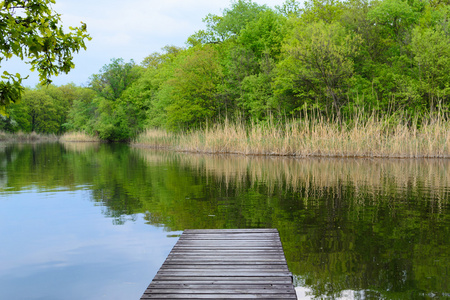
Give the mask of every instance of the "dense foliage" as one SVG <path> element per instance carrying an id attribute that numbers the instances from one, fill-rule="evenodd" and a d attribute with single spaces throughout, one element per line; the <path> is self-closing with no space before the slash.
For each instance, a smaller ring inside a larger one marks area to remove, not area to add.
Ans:
<path id="1" fill-rule="evenodd" d="M 447 113 L 450 103 L 450 34 L 449 27 L 450 5 L 449 1 L 395 0 L 348 0 L 344 1 L 324 0 L 308 0 L 303 4 L 290 0 L 273 9 L 248 0 L 233 1 L 221 16 L 209 14 L 204 20 L 206 28 L 195 33 L 187 39 L 186 48 L 167 46 L 159 53 L 154 53 L 145 58 L 141 65 L 115 58 L 92 77 L 85 96 L 73 100 L 67 108 L 64 126 L 17 126 L 22 130 L 33 130 L 57 132 L 68 129 L 85 131 L 113 141 L 127 140 L 146 127 L 157 127 L 175 131 L 188 130 L 227 120 L 260 123 L 272 118 L 280 120 L 301 118 L 311 110 L 330 120 L 347 121 L 356 113 L 387 115 L 399 114 L 406 118 L 420 119 L 438 111 Z M 11 122 L 20 123 L 21 108 L 12 107 Z M 33 95 L 42 91 L 29 90 L 23 104 L 39 99 Z"/>
<path id="2" fill-rule="evenodd" d="M 59 15 L 50 6 L 56 2 L 52 0 L 5 0 L 0 2 L 0 63 L 5 59 L 16 57 L 31 65 L 31 70 L 38 70 L 41 83 L 46 84 L 51 83 L 50 76 L 68 72 L 74 67 L 73 58 L 73 53 L 86 48 L 85 40 L 90 38 L 86 31 L 86 23 L 79 27 L 71 27 L 69 33 L 64 32 Z M 0 83 L 0 113 L 5 114 L 4 108 L 20 99 L 24 89 L 22 85 L 22 78 L 19 73 L 13 74 L 3 70 Z"/>

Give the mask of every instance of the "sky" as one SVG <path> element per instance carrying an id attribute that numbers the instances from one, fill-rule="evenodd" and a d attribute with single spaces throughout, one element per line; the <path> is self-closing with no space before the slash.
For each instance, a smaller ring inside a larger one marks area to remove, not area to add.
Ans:
<path id="1" fill-rule="evenodd" d="M 87 86 L 90 76 L 99 72 L 102 67 L 110 62 L 111 58 L 122 58 L 127 62 L 132 59 L 139 64 L 145 57 L 154 52 L 159 52 L 165 45 L 172 45 L 183 47 L 188 37 L 205 26 L 202 20 L 209 13 L 221 15 L 224 8 L 230 7 L 232 2 L 227 0 L 91 0 L 56 0 L 53 9 L 60 14 L 64 27 L 73 27 L 80 26 L 80 21 L 86 23 L 88 32 L 93 39 L 87 42 L 87 49 L 74 54 L 75 69 L 71 70 L 68 75 L 64 74 L 52 78 L 54 85 L 63 85 L 69 83 L 73 83 L 80 86 Z M 38 73 L 29 71 L 29 66 L 18 59 L 12 59 L 1 64 L 2 73 L 5 69 L 10 73 L 19 73 L 23 76 L 29 75 L 28 79 L 23 82 L 25 86 L 34 87 L 38 82 Z M 255 0 L 254 2 L 272 7 L 283 4 L 285 0 Z"/>

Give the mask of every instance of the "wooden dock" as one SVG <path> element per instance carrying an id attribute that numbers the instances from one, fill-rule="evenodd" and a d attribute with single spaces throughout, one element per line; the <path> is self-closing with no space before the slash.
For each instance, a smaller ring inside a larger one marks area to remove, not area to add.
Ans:
<path id="1" fill-rule="evenodd" d="M 292 282 L 292 275 L 288 269 L 277 229 L 232 229 L 230 230 L 185 230 L 143 295 L 141 299 L 297 299 Z"/>

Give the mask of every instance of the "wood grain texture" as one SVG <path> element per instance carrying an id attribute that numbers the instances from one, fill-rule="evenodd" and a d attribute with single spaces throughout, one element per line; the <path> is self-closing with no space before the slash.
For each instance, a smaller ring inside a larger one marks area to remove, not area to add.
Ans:
<path id="1" fill-rule="evenodd" d="M 288 269 L 277 229 L 232 229 L 230 230 L 185 230 L 143 295 L 141 299 L 297 299 L 292 282 L 292 275 Z"/>

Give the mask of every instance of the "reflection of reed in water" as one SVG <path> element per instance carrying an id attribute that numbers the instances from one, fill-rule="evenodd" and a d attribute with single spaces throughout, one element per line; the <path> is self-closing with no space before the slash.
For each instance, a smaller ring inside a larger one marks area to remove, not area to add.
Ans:
<path id="1" fill-rule="evenodd" d="M 238 187 L 245 185 L 252 186 L 261 182 L 268 186 L 269 192 L 273 193 L 276 187 L 297 192 L 303 189 L 301 193 L 314 197 L 320 197 L 327 190 L 339 191 L 339 186 L 343 184 L 353 189 L 355 195 L 364 195 L 375 201 L 381 197 L 388 198 L 399 193 L 411 192 L 416 193 L 428 193 L 429 197 L 441 203 L 447 203 L 449 198 L 448 189 L 450 185 L 450 161 L 433 159 L 406 160 L 378 159 L 373 160 L 365 159 L 298 159 L 275 157 L 255 157 L 231 155 L 204 155 L 142 149 L 133 149 L 150 164 L 175 163 L 195 170 L 203 175 L 216 177 L 219 182 Z M 362 197 L 358 199 L 367 199 L 367 197 Z"/>
<path id="2" fill-rule="evenodd" d="M 24 142 L 28 143 L 43 142 L 54 142 L 58 141 L 59 137 L 57 135 L 53 134 L 35 133 L 37 132 L 25 133 L 22 132 L 12 133 L 1 131 L 0 131 L 0 141 L 5 142 Z"/>
<path id="3" fill-rule="evenodd" d="M 92 142 L 88 143 L 70 142 L 60 142 L 63 146 L 65 150 L 70 151 L 76 152 L 80 153 L 88 151 L 98 150 L 101 144 L 101 143 Z"/>
<path id="4" fill-rule="evenodd" d="M 66 132 L 60 137 L 60 141 L 65 142 L 101 142 L 101 139 L 95 136 L 87 134 L 88 133 L 82 132 Z"/>

